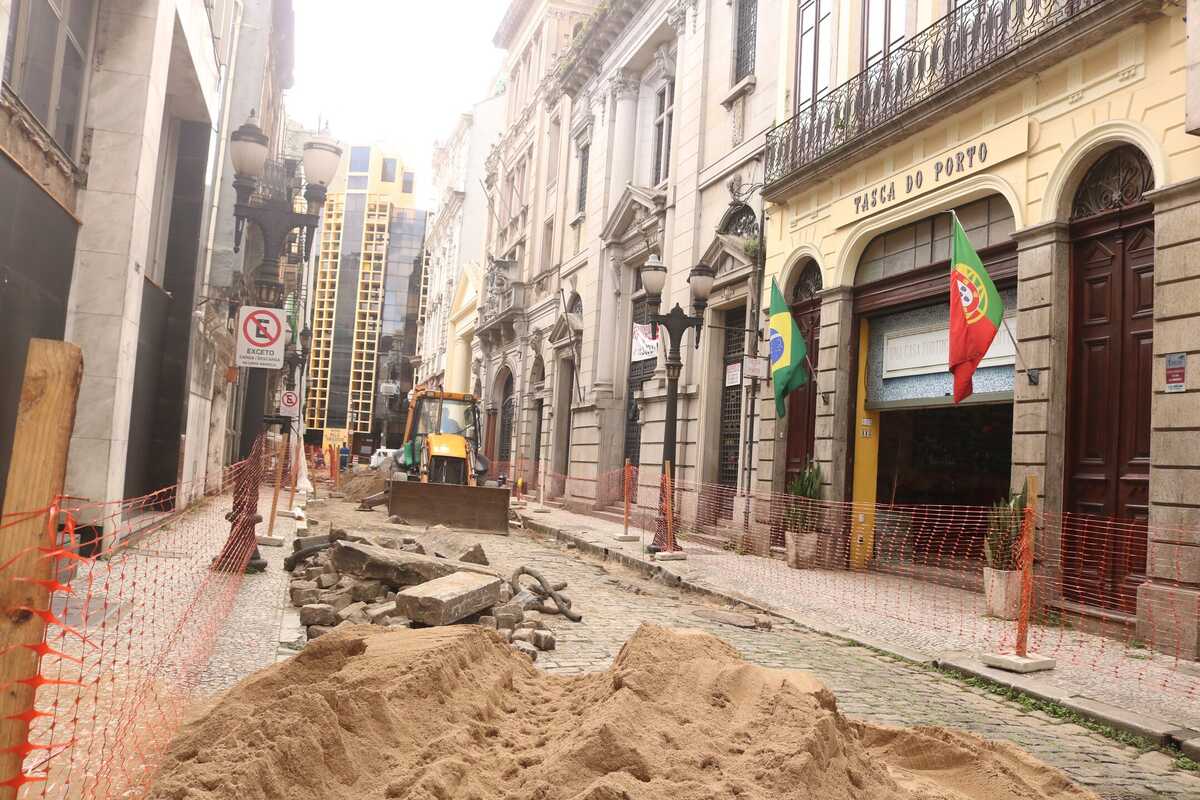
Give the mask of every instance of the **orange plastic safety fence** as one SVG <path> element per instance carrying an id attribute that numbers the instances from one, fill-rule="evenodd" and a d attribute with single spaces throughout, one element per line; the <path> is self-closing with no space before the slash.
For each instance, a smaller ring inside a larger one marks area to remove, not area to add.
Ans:
<path id="1" fill-rule="evenodd" d="M 57 508 L 30 512 L 45 519 L 43 540 L 35 545 L 40 558 L 52 561 L 49 602 L 46 608 L 27 609 L 46 621 L 36 673 L 2 677 L 35 687 L 34 704 L 16 716 L 28 725 L 21 774 L 0 776 L 0 786 L 19 788 L 20 798 L 86 798 L 139 797 L 146 789 L 166 744 L 205 681 L 205 670 L 217 631 L 228 614 L 254 547 L 259 498 L 264 476 L 264 440 L 260 439 L 247 459 L 223 470 L 219 478 L 204 484 L 174 486 L 143 497 L 102 503 L 62 497 Z M 0 567 L 0 580 L 21 580 L 12 561 Z M 24 514 L 0 518 L 0 529 L 16 523 Z"/>

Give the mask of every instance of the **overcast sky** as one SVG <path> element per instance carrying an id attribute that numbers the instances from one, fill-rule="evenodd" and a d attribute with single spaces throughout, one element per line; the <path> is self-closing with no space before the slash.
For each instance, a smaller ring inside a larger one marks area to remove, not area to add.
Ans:
<path id="1" fill-rule="evenodd" d="M 296 38 L 295 82 L 287 97 L 288 114 L 309 128 L 316 126 L 318 118 L 329 121 L 330 132 L 345 144 L 381 144 L 394 150 L 417 175 L 417 197 L 426 208 L 430 203 L 430 162 L 433 143 L 449 135 L 459 115 L 485 97 L 504 55 L 492 45 L 492 38 L 510 0 L 295 0 Z"/>

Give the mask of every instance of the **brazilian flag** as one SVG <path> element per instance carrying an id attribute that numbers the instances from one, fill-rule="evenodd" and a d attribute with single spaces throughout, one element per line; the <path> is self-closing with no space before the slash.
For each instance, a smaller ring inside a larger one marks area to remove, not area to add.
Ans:
<path id="1" fill-rule="evenodd" d="M 806 343 L 774 279 L 772 279 L 770 310 L 770 369 L 774 390 L 777 418 L 783 418 L 786 414 L 786 398 L 788 394 L 806 383 L 810 377 L 806 368 Z"/>

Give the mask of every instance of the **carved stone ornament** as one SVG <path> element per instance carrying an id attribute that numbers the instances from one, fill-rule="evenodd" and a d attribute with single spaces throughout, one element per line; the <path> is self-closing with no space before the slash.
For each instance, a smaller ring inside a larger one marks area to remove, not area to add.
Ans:
<path id="1" fill-rule="evenodd" d="M 614 102 L 626 99 L 636 98 L 640 87 L 640 83 L 636 76 L 625 70 L 618 70 L 609 80 L 607 85 L 608 93 Z"/>
<path id="2" fill-rule="evenodd" d="M 543 343 L 543 332 L 539 329 L 532 331 L 529 335 L 528 340 L 529 348 L 535 356 L 540 355 Z"/>
<path id="3" fill-rule="evenodd" d="M 696 29 L 697 4 L 699 0 L 674 0 L 667 12 L 667 19 L 677 36 L 681 36 L 685 33 L 688 11 L 692 10 L 692 32 L 695 33 Z"/>
<path id="4" fill-rule="evenodd" d="M 655 64 L 657 69 L 661 74 L 664 79 L 671 80 L 675 78 L 676 62 L 675 54 L 669 44 L 663 44 L 658 47 L 654 53 Z"/>

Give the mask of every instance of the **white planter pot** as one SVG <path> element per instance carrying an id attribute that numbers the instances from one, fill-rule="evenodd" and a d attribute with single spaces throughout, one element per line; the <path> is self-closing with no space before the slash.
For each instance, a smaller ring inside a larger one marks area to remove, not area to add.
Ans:
<path id="1" fill-rule="evenodd" d="M 1019 614 L 1021 597 L 1021 570 L 996 570 L 986 566 L 983 571 L 985 600 L 988 615 L 1007 620 L 1016 620 Z"/>

